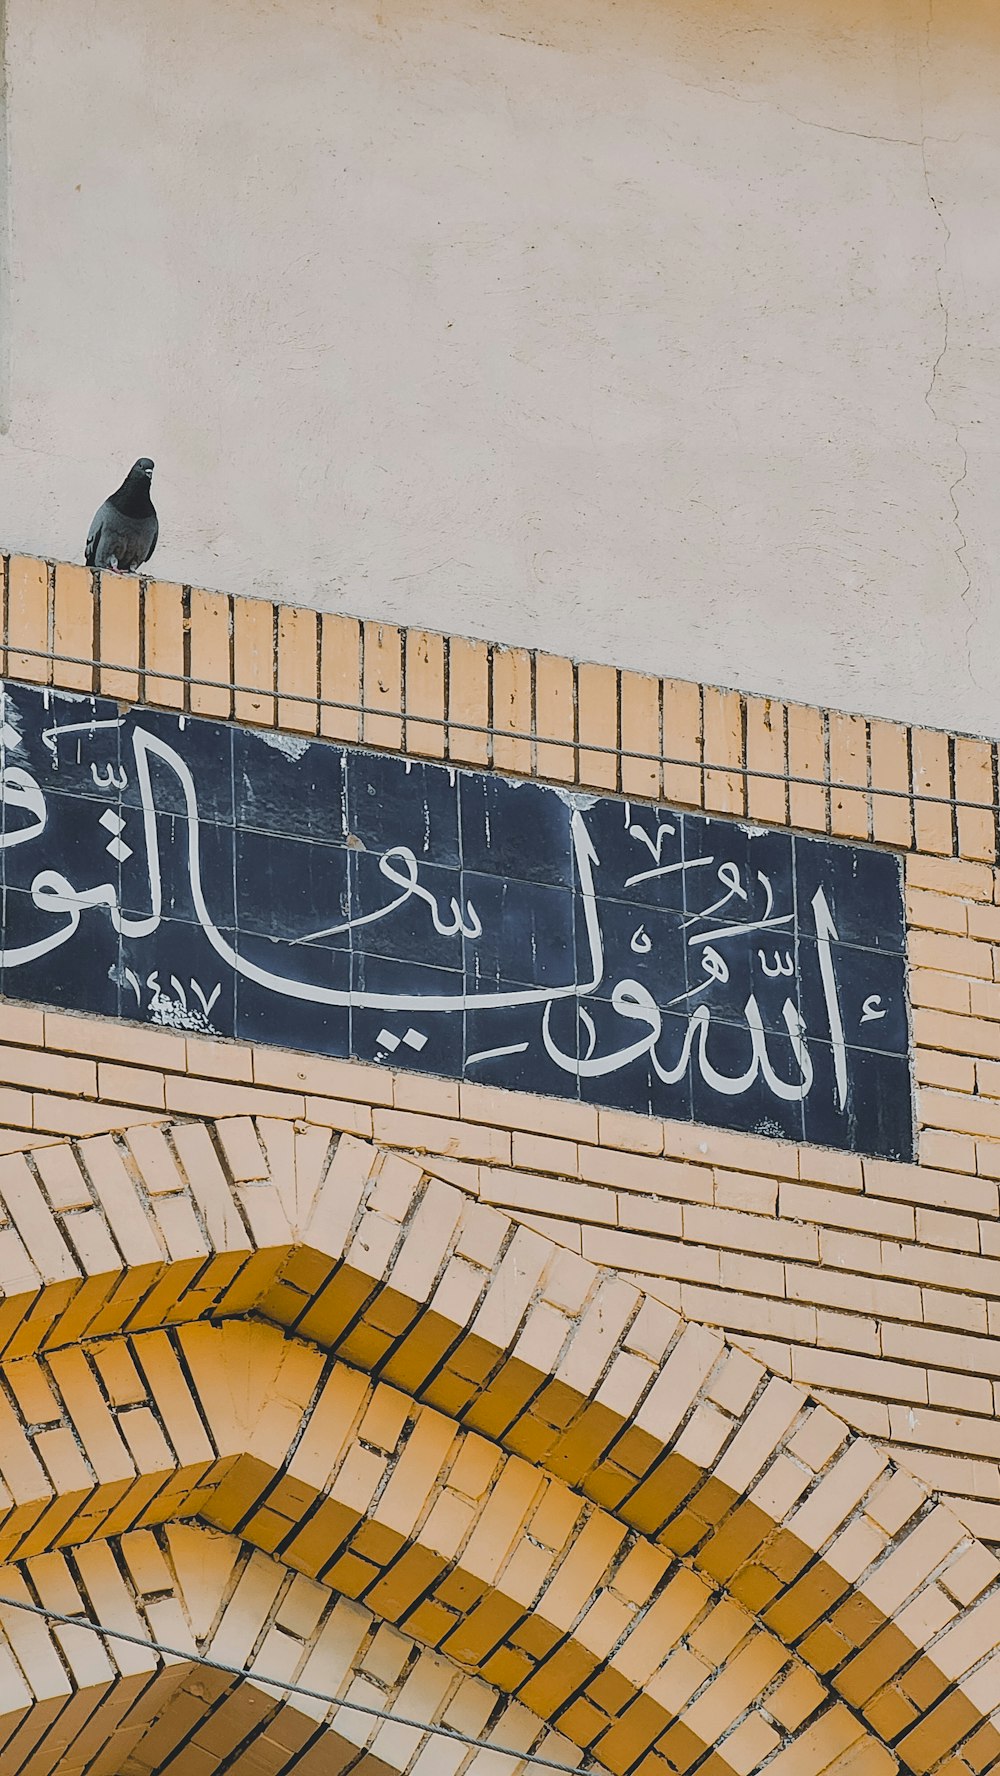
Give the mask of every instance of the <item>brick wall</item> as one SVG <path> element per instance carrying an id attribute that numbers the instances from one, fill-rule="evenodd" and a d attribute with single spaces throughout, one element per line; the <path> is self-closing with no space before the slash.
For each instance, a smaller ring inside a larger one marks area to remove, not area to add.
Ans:
<path id="1" fill-rule="evenodd" d="M 0 1112 L 8 1148 L 42 1136 L 85 1133 L 168 1112 L 215 1115 L 234 1109 L 311 1118 L 469 1165 L 474 1187 L 583 1251 L 644 1277 L 663 1300 L 740 1337 L 779 1370 L 822 1391 L 853 1424 L 889 1442 L 914 1471 L 951 1498 L 975 1532 L 1000 1541 L 1000 1435 L 994 1426 L 1000 1370 L 994 1351 L 1000 1254 L 1000 874 L 997 870 L 997 749 L 993 744 L 538 655 L 174 586 L 13 557 L 5 562 L 2 664 L 17 678 L 486 766 L 891 845 L 905 851 L 920 1166 L 904 1167 L 408 1076 L 103 1025 L 27 1010 L 7 1013 L 0 1035 Z"/>
<path id="2" fill-rule="evenodd" d="M 928 1510 L 925 1488 L 947 1501 L 950 1540 L 906 1566 L 938 1588 L 912 1605 L 930 1645 L 997 1577 L 974 1537 L 1000 1544 L 997 1320 L 1000 1282 L 1000 889 L 994 744 L 543 656 L 172 586 L 16 558 L 4 562 L 0 663 L 9 677 L 528 775 L 882 844 L 904 851 L 920 1163 L 908 1166 L 351 1063 L 85 1018 L 5 1001 L 0 1019 L 0 1153 L 32 1155 L 0 1191 L 0 1275 L 8 1329 L 48 1327 L 75 1274 L 50 1257 L 39 1215 L 96 1216 L 94 1170 L 75 1149 L 85 1196 L 63 1205 L 69 1137 L 96 1153 L 110 1134 L 127 1169 L 158 1125 L 211 1132 L 206 1152 L 223 1153 L 239 1215 L 249 1215 L 239 1164 L 284 1142 L 375 1142 L 379 1154 L 419 1157 L 411 1172 L 603 1273 L 613 1272 L 649 1310 L 723 1330 L 735 1364 L 753 1361 L 754 1382 L 820 1401 L 840 1437 L 873 1438 L 876 1478 L 891 1455 L 912 1516 Z M 659 1676 L 667 1718 L 694 1720 L 643 1776 L 715 1756 L 718 1776 L 788 1757 L 788 1772 L 893 1767 L 898 1756 L 929 1770 L 969 1731 L 971 1701 L 911 1743 L 918 1715 L 952 1707 L 957 1672 L 930 1678 L 911 1637 L 901 1666 L 874 1649 L 887 1619 L 869 1599 L 829 1643 L 808 1612 L 768 1631 L 812 1649 L 801 1666 L 727 1634 L 707 1593 L 681 1635 L 693 1689 Z M 573 1653 L 595 1683 L 586 1705 L 542 1686 L 515 1722 L 505 1698 L 531 1677 L 509 1663 L 482 1667 L 484 1716 L 564 1761 L 633 1705 L 617 1667 L 595 1665 L 586 1635 Z M 83 1271 L 107 1272 L 106 1301 L 178 1318 L 143 1236 L 80 1218 L 73 1227 Z M 208 1290 L 208 1223 L 192 1175 L 190 1209 L 175 1206 L 187 1186 L 136 1181 L 155 1239 Z M 686 1447 L 712 1472 L 721 1413 L 735 1416 L 734 1367 L 684 1404 Z M 736 1689 L 724 1758 L 697 1710 L 738 1644 L 763 1677 Z M 880 1558 L 900 1524 L 871 1500 L 835 1532 Z M 95 1466 L 70 1405 L 50 1423 L 70 1491 L 77 1460 Z M 503 1370 L 505 1388 L 537 1369 L 555 1305 L 541 1291 L 531 1344 Z M 799 1448 L 779 1458 L 772 1438 L 760 1499 L 809 1466 Z M 633 1372 L 640 1353 L 601 1347 L 593 1389 Z M 167 1692 L 157 1675 L 136 1733 L 166 1734 Z M 136 1358 L 124 1350 L 94 1372 L 106 1404 Z M 386 1329 L 377 1316 L 343 1356 L 367 1369 Z M 114 1552 L 136 1612 L 145 1610 L 133 1542 Z M 252 1190 L 255 1240 L 265 1247 L 282 1223 Z M 822 1686 L 865 1647 L 862 1713 L 852 1678 Z M 952 1768 L 980 1775 L 1000 1750 L 991 1740 Z M 760 1609 L 767 1563 L 753 1567 L 741 1608 Z M 630 1770 L 640 1727 L 627 1731 L 607 1767 Z M 974 1666 L 1000 1639 L 991 1618 L 978 1620 Z M 14 1545 L 32 1595 L 40 1594 L 32 1542 Z M 941 1566 L 968 1558 L 988 1564 L 937 1587 Z M 179 1598 L 184 1582 L 161 1535 L 156 1545 Z M 610 1582 L 601 1611 L 640 1607 Z M 545 1738 L 565 1701 L 568 1712 L 555 1752 Z M 423 1627 L 396 1669 L 420 1665 Z M 38 1434 L 37 1391 L 21 1414 L 32 1438 Z M 128 1332 L 127 1317 L 95 1323 L 104 1337 Z M 968 1692 L 988 1714 L 991 1677 Z M 248 1557 L 237 1549 L 218 1596 Z M 370 1525 L 357 1548 L 383 1547 Z M 446 1685 L 439 1707 L 463 1713 Z M 124 1408 L 154 1411 L 145 1392 Z"/>

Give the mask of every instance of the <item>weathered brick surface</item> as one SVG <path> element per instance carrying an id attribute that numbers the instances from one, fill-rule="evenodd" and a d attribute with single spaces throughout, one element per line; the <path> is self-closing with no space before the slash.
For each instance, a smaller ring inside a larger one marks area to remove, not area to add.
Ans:
<path id="1" fill-rule="evenodd" d="M 742 1773 L 769 1757 L 795 1771 L 878 1764 L 888 1743 L 915 1769 L 950 1759 L 975 1710 L 994 1707 L 989 1662 L 956 1697 L 970 1611 L 982 1660 L 999 1639 L 973 1585 L 969 1531 L 1000 1543 L 997 1333 L 1000 1321 L 1000 901 L 993 745 L 667 680 L 144 581 L 111 580 L 18 557 L 7 562 L 3 663 L 11 676 L 414 752 L 894 845 L 905 852 L 920 1164 L 904 1166 L 337 1062 L 6 1005 L 0 1040 L 0 1344 L 10 1377 L 3 1412 L 31 1427 L 11 1495 L 22 1526 L 39 1472 L 51 1492 L 24 1534 L 58 1539 L 121 1533 L 126 1498 L 170 1511 L 208 1497 L 213 1447 L 171 1328 L 257 1310 L 410 1395 L 433 1383 L 422 1403 L 578 1494 L 694 1573 L 725 1559 L 728 1596 L 800 1656 L 800 1670 L 771 1673 L 766 1707 L 745 1673 L 772 1655 L 700 1668 L 719 1631 L 700 1619 L 656 1675 L 655 1694 L 673 1723 L 664 1729 L 610 1667 L 580 1666 L 611 1652 L 625 1625 L 606 1602 L 590 1621 L 541 1618 L 522 1646 L 506 1618 L 525 1593 L 492 1588 L 467 1645 L 507 1622 L 482 1671 L 502 1692 L 552 1682 L 543 1713 L 565 1706 L 566 1753 L 606 1734 L 607 1768 L 686 1769 L 704 1751 Z M 825 1469 L 859 1447 L 861 1431 L 883 1443 L 919 1502 L 910 1534 L 935 1517 L 923 1487 L 949 1500 L 966 1542 L 901 1599 L 863 1590 L 904 1529 L 868 1487 L 802 1569 L 802 1523 L 818 1532 Z M 836 1410 L 800 1403 L 745 1496 L 732 1484 L 741 1456 L 805 1387 Z M 344 1573 L 398 1560 L 370 1523 Z M 450 1601 L 425 1595 L 417 1640 L 438 1647 Z M 557 1681 L 545 1638 L 571 1629 L 581 1636 Z M 984 1771 L 1000 1749 L 981 1736 L 951 1768 Z M 360 1448 L 402 1435 L 382 1403 Z M 350 1156 L 374 1138 L 385 1155 L 359 1181 Z M 799 1453 L 839 1429 L 805 1480 Z M 10 1771 L 25 1763 L 23 1701 Z M 295 1256 L 308 1228 L 327 1258 Z M 143 1360 L 122 1340 L 148 1338 Z"/>
<path id="2" fill-rule="evenodd" d="M 609 1767 L 627 1770 L 653 1746 L 669 1761 L 677 1728 L 725 1762 L 728 1733 L 776 1751 L 789 1733 L 767 1699 L 801 1669 L 819 1679 L 824 1721 L 850 1705 L 858 1738 L 878 1744 L 904 1672 L 910 1688 L 963 1697 L 932 1736 L 912 1730 L 905 1756 L 914 1769 L 930 1769 L 976 1730 L 982 1642 L 964 1633 L 964 1614 L 1000 1609 L 996 1562 L 975 1545 L 963 1523 L 877 1447 L 708 1327 L 689 1323 L 627 1281 L 564 1251 L 416 1160 L 328 1130 L 243 1117 L 167 1126 L 77 1142 L 57 1164 L 50 1150 L 5 1160 L 0 1197 L 15 1238 L 3 1321 L 0 1558 L 17 1564 L 196 1518 L 367 1605 L 425 1645 L 530 1704 L 582 1749 L 607 1738 Z M 192 1255 L 171 1255 L 162 1214 L 166 1204 L 188 1205 Z M 104 1231 L 105 1253 L 88 1267 L 76 1229 L 86 1218 Z M 672 1697 L 668 1666 L 696 1659 L 691 1688 Z"/>

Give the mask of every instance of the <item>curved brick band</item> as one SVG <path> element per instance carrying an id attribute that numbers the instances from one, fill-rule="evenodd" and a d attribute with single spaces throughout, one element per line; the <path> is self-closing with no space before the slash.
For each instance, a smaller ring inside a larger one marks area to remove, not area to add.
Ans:
<path id="1" fill-rule="evenodd" d="M 537 1624 L 537 1642 L 508 1650 L 499 1686 L 532 1685 L 538 1706 L 565 1705 L 559 1728 L 623 1772 L 663 1733 L 664 1703 L 676 1754 L 664 1768 L 685 1768 L 710 1744 L 720 1769 L 749 1770 L 781 1744 L 783 1723 L 759 1697 L 783 1673 L 816 1686 L 804 1713 L 817 1748 L 794 1768 L 820 1770 L 860 1737 L 926 1771 L 966 1746 L 970 1769 L 985 1770 L 1000 1749 L 989 1715 L 1000 1696 L 997 1564 L 948 1510 L 830 1412 L 724 1340 L 393 1152 L 309 1126 L 236 1118 L 134 1130 L 6 1158 L 0 1167 L 3 1370 L 21 1410 L 6 1409 L 0 1468 L 9 1492 L 0 1541 L 8 1560 L 155 1519 L 202 1513 L 290 1556 L 302 1512 L 328 1513 L 328 1546 L 370 1566 L 362 1591 L 389 1583 L 397 1561 L 443 1560 L 460 1589 L 475 1523 L 455 1528 L 446 1555 L 429 1539 L 436 1494 L 422 1523 L 387 1520 L 391 1459 L 408 1473 L 394 1494 L 410 1513 L 447 1480 L 445 1453 L 422 1491 L 409 1477 L 423 1434 L 451 1452 L 482 1446 L 497 1467 L 490 1499 L 533 1489 L 491 1535 L 491 1571 L 472 1573 L 506 1634 L 512 1606 Z M 346 1456 L 345 1496 L 326 1495 L 330 1478 L 299 1472 L 328 1387 L 371 1388 L 397 1425 L 391 1452 L 362 1433 Z M 620 1600 L 617 1633 L 605 1597 L 618 1549 L 654 1562 L 641 1599 Z M 561 1560 L 523 1521 L 541 1491 L 577 1530 Z M 196 1325 L 250 1313 L 298 1335 L 290 1344 L 259 1328 L 253 1357 L 218 1363 L 221 1341 L 248 1339 L 247 1328 Z M 571 1571 L 577 1613 L 548 1620 L 539 1599 L 564 1583 Z M 756 1647 L 724 1713 L 722 1665 Z M 570 1630 L 584 1654 L 560 1677 L 560 1646 Z M 689 1690 L 670 1659 L 702 1661 Z M 254 1443 L 260 1400 L 269 1399 L 267 1441 Z M 419 1610 L 430 1575 L 407 1591 L 404 1610 Z M 529 1573 L 505 1602 L 507 1562 Z M 589 1645 L 576 1617 L 599 1607 Z M 651 1666 L 627 1665 L 645 1635 Z M 498 1636 L 469 1651 L 489 1660 Z M 289 1451 L 280 1474 L 265 1451 Z"/>
<path id="2" fill-rule="evenodd" d="M 157 1535 L 141 1530 L 0 1569 L 0 1592 L 136 1636 L 155 1640 L 258 1673 L 242 1681 L 189 1660 L 166 1660 L 151 1650 L 67 1626 L 48 1628 L 42 1620 L 0 1604 L 0 1772 L 28 1776 L 94 1776 L 211 1767 L 222 1757 L 237 1776 L 277 1776 L 291 1766 L 298 1776 L 331 1776 L 331 1772 L 471 1772 L 487 1766 L 481 1755 L 433 1735 L 380 1721 L 337 1703 L 345 1699 L 570 1764 L 580 1761 L 580 1751 L 525 1708 L 379 1619 L 370 1609 L 289 1571 L 279 1562 L 233 1539 L 191 1524 L 175 1523 Z M 265 1673 L 338 1698 L 329 1706 L 261 1683 Z M 511 1772 L 531 1769 L 515 1756 L 506 1766 Z"/>

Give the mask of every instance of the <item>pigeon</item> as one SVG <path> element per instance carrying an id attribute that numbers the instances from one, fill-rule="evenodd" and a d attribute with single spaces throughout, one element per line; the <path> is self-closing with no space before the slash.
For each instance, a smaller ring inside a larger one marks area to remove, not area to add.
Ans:
<path id="1" fill-rule="evenodd" d="M 128 574 L 134 573 L 151 557 L 158 539 L 158 519 L 149 494 L 154 465 L 149 458 L 140 458 L 134 464 L 122 484 L 101 506 L 93 519 L 86 542 L 85 559 L 87 565 L 99 569 L 108 569 Z"/>

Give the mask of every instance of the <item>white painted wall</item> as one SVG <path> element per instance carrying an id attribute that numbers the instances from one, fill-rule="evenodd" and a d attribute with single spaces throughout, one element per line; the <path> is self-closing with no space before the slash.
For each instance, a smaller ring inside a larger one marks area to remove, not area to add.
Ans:
<path id="1" fill-rule="evenodd" d="M 161 576 L 480 635 L 840 706 L 1000 735 L 1000 474 L 1000 16 L 991 1 L 889 0 L 300 0 L 7 0 L 12 266 L 7 298 L 8 429 L 0 441 L 0 542 L 79 560 L 91 511 L 140 452 L 156 457 Z"/>

